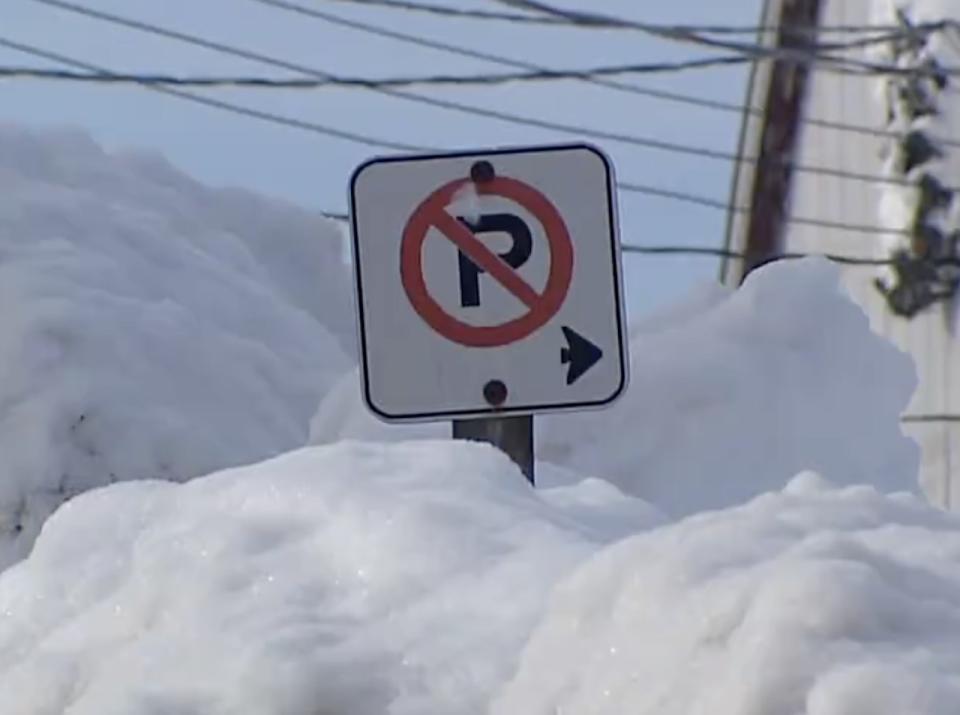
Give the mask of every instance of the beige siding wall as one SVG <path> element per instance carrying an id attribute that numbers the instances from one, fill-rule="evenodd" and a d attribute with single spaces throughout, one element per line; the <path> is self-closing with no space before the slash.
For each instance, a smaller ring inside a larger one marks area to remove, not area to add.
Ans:
<path id="1" fill-rule="evenodd" d="M 942 306 L 936 306 L 909 321 L 892 315 L 873 283 L 879 269 L 872 267 L 844 267 L 844 282 L 852 297 L 865 309 L 874 330 L 886 336 L 914 356 L 920 383 L 907 412 L 914 414 L 960 413 L 960 379 L 952 376 L 958 365 L 956 349 Z M 802 172 L 795 173 L 790 215 L 868 226 L 888 225 L 879 212 L 885 189 L 884 185 Z M 831 121 L 883 128 L 886 119 L 877 79 L 818 71 L 813 74 L 805 115 Z M 835 168 L 863 174 L 882 175 L 889 139 L 804 124 L 797 159 L 798 165 Z M 960 424 L 905 424 L 903 429 L 921 444 L 923 457 L 921 483 L 933 503 L 960 508 L 960 499 L 950 498 L 959 488 L 951 465 L 960 453 Z M 884 258 L 889 239 L 874 233 L 815 227 L 793 223 L 787 231 L 785 250 Z M 866 24 L 871 21 L 871 0 L 825 0 L 823 24 Z"/>

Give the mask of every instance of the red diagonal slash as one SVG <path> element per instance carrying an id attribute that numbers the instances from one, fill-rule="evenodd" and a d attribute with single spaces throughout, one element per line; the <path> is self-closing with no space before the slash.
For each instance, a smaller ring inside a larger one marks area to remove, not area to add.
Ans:
<path id="1" fill-rule="evenodd" d="M 432 217 L 434 226 L 438 229 L 474 262 L 529 308 L 533 309 L 541 302 L 542 296 L 535 290 L 499 256 L 493 252 L 477 238 L 468 228 L 442 209 L 438 214 Z"/>

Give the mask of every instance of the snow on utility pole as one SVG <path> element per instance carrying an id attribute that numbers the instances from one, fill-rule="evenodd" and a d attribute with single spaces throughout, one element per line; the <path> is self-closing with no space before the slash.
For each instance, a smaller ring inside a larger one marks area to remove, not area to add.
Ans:
<path id="1" fill-rule="evenodd" d="M 750 271 L 781 254 L 792 179 L 792 159 L 801 127 L 803 105 L 811 70 L 809 66 L 788 61 L 764 59 L 755 61 L 751 77 L 739 152 L 741 159 L 735 171 L 730 218 L 727 227 L 726 248 L 744 254 L 742 259 L 723 261 L 721 277 L 725 283 L 740 284 Z M 797 51 L 807 50 L 815 43 L 821 0 L 765 0 L 762 13 L 760 43 L 764 47 Z"/>

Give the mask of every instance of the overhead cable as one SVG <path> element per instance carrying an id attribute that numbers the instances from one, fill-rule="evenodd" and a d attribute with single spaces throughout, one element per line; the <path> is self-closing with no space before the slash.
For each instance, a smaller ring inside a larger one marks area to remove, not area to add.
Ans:
<path id="1" fill-rule="evenodd" d="M 217 42 L 95 9 L 65 0 L 31 0 L 37 3 L 112 23 L 205 47 L 215 51 L 225 51 L 226 45 Z M 895 74 L 915 74 L 926 70 L 901 68 L 891 65 L 866 64 L 855 60 L 817 55 L 808 51 L 804 53 L 792 53 L 790 57 L 782 58 L 802 64 L 814 64 L 827 60 L 831 66 L 841 66 L 845 63 L 851 66 L 864 68 L 877 72 L 887 72 Z M 347 26 L 359 26 L 366 24 L 350 20 L 284 0 L 251 0 L 262 4 L 306 15 Z M 742 63 L 756 58 L 757 52 L 768 53 L 768 48 L 728 42 L 735 51 L 733 56 L 709 58 L 718 63 Z M 833 45 L 829 48 L 845 48 L 888 41 L 903 36 L 901 32 L 888 38 L 874 38 Z M 453 45 L 423 38 L 421 44 L 447 50 Z M 481 59 L 489 59 L 488 53 L 470 50 L 462 53 Z M 250 61 L 262 61 L 265 56 L 254 52 L 244 51 Z M 383 35 L 402 34 L 384 30 Z M 713 49 L 727 49 L 721 46 Z"/>
<path id="2" fill-rule="evenodd" d="M 622 253 L 631 254 L 722 257 L 727 258 L 742 259 L 746 256 L 743 252 L 720 248 L 680 245 L 650 245 L 627 243 L 622 243 L 621 248 Z M 814 257 L 822 257 L 841 264 L 863 266 L 877 266 L 892 265 L 893 261 L 889 258 L 874 258 L 828 253 L 787 252 L 776 256 L 774 260 L 785 259 L 798 259 Z M 319 213 L 325 217 L 344 222 L 349 222 L 348 214 L 335 212 L 323 211 Z"/>
<path id="3" fill-rule="evenodd" d="M 378 24 L 348 18 L 285 0 L 251 0 L 261 4 L 281 10 L 297 14 L 330 24 L 426 48 L 521 69 L 542 71 L 547 68 L 528 62 L 508 59 L 498 54 L 470 48 L 464 46 L 400 31 Z M 749 63 L 753 58 L 738 54 L 679 61 L 679 69 L 686 69 L 728 65 L 739 65 Z M 61 2 L 61 0 L 36 0 L 42 2 Z"/>
<path id="4" fill-rule="evenodd" d="M 684 255 L 691 256 L 695 255 L 741 259 L 746 257 L 743 252 L 720 248 L 673 245 L 669 246 L 659 246 L 635 244 L 621 244 L 621 250 L 625 253 L 660 255 Z M 815 253 L 787 252 L 776 255 L 772 260 L 792 260 L 816 257 L 821 257 L 840 264 L 866 266 L 874 266 L 891 265 L 891 258 L 870 258 L 828 253 Z"/>
<path id="5" fill-rule="evenodd" d="M 415 152 L 430 151 L 427 147 L 368 136 L 363 134 L 256 109 L 183 90 L 154 84 L 143 84 L 144 88 L 194 103 L 269 122 L 373 147 L 405 152 Z M 100 66 L 19 42 L 0 36 L 0 46 L 51 61 L 93 72 L 98 72 L 110 75 L 111 71 Z"/>
<path id="6" fill-rule="evenodd" d="M 327 0 L 362 7 L 411 11 L 457 18 L 499 21 L 565 27 L 585 27 L 583 23 L 578 23 L 567 18 L 545 15 L 537 15 L 456 8 L 411 0 Z M 873 25 L 851 24 L 849 25 L 824 25 L 806 28 L 798 28 L 799 32 L 849 34 L 882 33 L 894 32 L 903 29 L 895 25 Z M 738 34 L 755 35 L 759 33 L 777 31 L 780 27 L 774 26 L 740 25 L 683 25 L 684 29 L 709 34 Z M 597 22 L 586 25 L 586 29 L 632 29 L 615 23 L 599 27 Z"/>
<path id="7" fill-rule="evenodd" d="M 407 0 L 337 0 L 341 2 L 361 6 L 413 11 L 449 17 L 502 21 L 514 23 L 521 23 L 568 26 L 570 22 L 562 18 L 516 13 L 464 9 Z"/>
<path id="8" fill-rule="evenodd" d="M 366 77 L 332 76 L 324 79 L 302 78 L 280 78 L 245 76 L 197 76 L 150 73 L 95 73 L 30 67 L 0 66 L 0 78 L 54 80 L 114 84 L 158 84 L 194 87 L 237 87 L 261 89 L 310 89 L 335 87 L 358 88 L 399 87 L 425 85 L 442 85 L 475 86 L 504 84 L 518 82 L 538 82 L 582 79 L 626 74 L 664 72 L 729 63 L 729 58 L 709 58 L 673 63 L 655 63 L 605 66 L 579 69 L 540 69 L 521 72 L 470 74 L 443 74 L 378 78 Z"/>
<path id="9" fill-rule="evenodd" d="M 354 29 L 417 44 L 422 44 L 435 49 L 484 60 L 507 66 L 535 71 L 550 71 L 537 65 L 485 52 L 475 51 L 446 43 L 422 38 L 368 23 L 349 20 L 284 0 L 251 0 L 253 1 Z M 609 133 L 545 121 L 462 103 L 431 99 L 428 103 L 436 104 L 441 103 L 447 108 L 490 117 L 499 120 L 567 133 L 576 132 L 596 138 L 627 143 L 635 143 L 621 136 L 615 137 Z M 717 108 L 722 107 L 739 115 L 745 110 L 742 106 L 702 100 L 662 90 L 648 89 L 599 77 L 586 76 L 584 81 L 619 91 Z M 735 154 L 716 155 L 708 149 L 675 145 L 668 147 L 662 142 L 641 137 L 633 137 L 643 147 L 704 155 L 716 159 L 757 164 L 758 160 L 753 157 L 739 157 Z M 839 178 L 899 185 L 909 185 L 896 177 L 861 174 L 828 168 L 793 165 L 795 171 L 832 175 Z M 892 131 L 811 118 L 806 122 L 814 125 L 883 137 L 898 138 Z M 763 109 L 747 108 L 746 112 L 763 116 Z M 722 61 L 734 61 L 736 57 L 716 58 Z M 960 146 L 959 140 L 945 140 L 945 144 L 955 142 Z M 60 2 L 60 0 L 38 0 L 45 2 Z M 404 93 L 406 98 L 410 99 L 410 93 Z"/>
<path id="10" fill-rule="evenodd" d="M 905 70 L 897 66 L 862 62 L 851 58 L 823 55 L 817 52 L 847 50 L 885 44 L 905 37 L 905 31 L 902 27 L 883 34 L 809 47 L 802 50 L 787 50 L 773 49 L 754 44 L 733 43 L 730 47 L 712 47 L 712 49 L 733 49 L 733 55 L 725 55 L 731 62 L 738 57 L 743 62 L 774 56 L 779 59 L 803 66 L 824 64 L 835 70 L 848 72 L 858 69 L 860 74 L 887 71 L 892 74 L 903 74 Z M 455 45 L 419 36 L 415 36 L 371 23 L 343 17 L 287 0 L 252 0 L 261 4 L 315 18 L 334 24 L 397 39 L 403 39 L 423 46 L 450 51 Z M 943 22 L 934 26 L 920 25 L 911 28 L 911 37 L 941 29 Z M 487 60 L 489 53 L 466 49 L 461 54 Z M 65 0 L 35 0 L 60 7 L 71 5 Z"/>
<path id="11" fill-rule="evenodd" d="M 960 67 L 905 67 L 825 54 L 825 52 L 843 49 L 851 46 L 834 43 L 815 43 L 803 48 L 769 47 L 752 42 L 733 41 L 709 36 L 681 25 L 660 25 L 580 10 L 566 10 L 539 0 L 495 0 L 500 4 L 567 20 L 578 25 L 599 27 L 614 26 L 633 29 L 661 39 L 740 53 L 759 59 L 773 59 L 783 62 L 806 65 L 811 63 L 811 53 L 816 58 L 816 64 L 826 69 L 844 69 L 857 68 L 864 72 L 875 74 L 940 77 L 960 74 Z M 943 21 L 910 27 L 910 37 L 941 31 L 950 26 L 951 22 Z M 903 29 L 886 37 L 878 37 L 860 41 L 860 46 L 885 42 L 904 36 Z"/>
<path id="12" fill-rule="evenodd" d="M 425 147 L 346 131 L 333 127 L 318 124 L 217 100 L 204 96 L 154 85 L 144 85 L 150 88 L 190 101 L 259 119 L 371 146 L 400 151 L 432 151 L 434 147 Z M 624 182 L 619 185 L 621 190 L 631 193 L 665 196 L 677 200 L 700 205 L 710 206 L 719 210 L 742 213 L 750 210 L 746 208 L 733 206 L 717 200 L 654 187 Z M 113 74 L 104 68 L 55 53 L 0 37 L 0 45 L 59 63 L 102 74 Z M 880 227 L 867 226 L 802 217 L 791 217 L 792 222 L 867 234 L 891 234 L 900 235 L 905 233 Z"/>
<path id="13" fill-rule="evenodd" d="M 521 115 L 477 105 L 420 94 L 406 90 L 373 86 L 369 91 L 451 111 L 494 119 L 508 123 L 527 126 L 580 137 L 587 137 L 671 153 L 731 162 L 758 164 L 761 160 L 756 157 L 742 157 L 732 152 L 636 135 L 595 129 Z M 226 54 L 297 72 L 321 79 L 336 79 L 335 75 L 328 72 L 192 35 L 94 10 L 60 0 L 32 0 L 39 3 L 52 5 L 98 19 L 176 40 Z M 791 165 L 794 171 L 872 183 L 906 186 L 913 186 L 908 180 L 890 176 L 861 173 L 828 167 Z M 768 160 L 775 165 L 786 165 L 782 160 Z M 276 0 L 253 0 L 270 3 Z"/>
<path id="14" fill-rule="evenodd" d="M 734 205 L 723 200 L 685 192 L 632 182 L 617 182 L 618 189 L 625 192 L 665 198 L 680 202 L 738 214 L 747 214 L 752 210 L 748 207 Z M 800 216 L 788 216 L 784 220 L 788 223 L 838 230 L 849 233 L 861 233 L 867 235 L 908 236 L 908 231 L 878 226 Z"/>
<path id="15" fill-rule="evenodd" d="M 452 54 L 491 62 L 503 66 L 532 71 L 549 71 L 541 65 L 488 52 L 478 51 L 453 44 L 395 30 L 382 25 L 345 18 L 284 0 L 270 0 L 269 5 L 317 19 L 332 24 L 414 45 L 422 46 Z M 739 104 L 707 99 L 697 96 L 608 79 L 600 76 L 589 75 L 577 79 L 619 92 L 742 115 L 744 111 L 754 116 L 763 117 L 764 109 L 755 107 L 744 107 Z M 891 130 L 811 117 L 804 117 L 805 124 L 835 130 L 899 140 L 900 134 Z M 734 55 L 700 60 L 690 60 L 687 68 L 714 65 L 737 65 L 754 59 L 750 57 Z M 944 146 L 954 145 L 960 147 L 960 140 L 945 139 L 938 139 Z"/>
<path id="16" fill-rule="evenodd" d="M 960 422 L 960 415 L 956 414 L 916 414 L 914 415 L 904 415 L 900 420 L 907 423 L 939 423 Z"/>

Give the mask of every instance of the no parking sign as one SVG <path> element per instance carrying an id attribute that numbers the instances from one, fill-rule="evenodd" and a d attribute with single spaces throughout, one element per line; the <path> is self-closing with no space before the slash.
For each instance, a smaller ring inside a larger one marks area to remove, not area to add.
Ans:
<path id="1" fill-rule="evenodd" d="M 612 168 L 606 156 L 589 145 L 568 145 L 374 159 L 357 168 L 350 183 L 351 216 L 363 390 L 369 409 L 390 421 L 448 419 L 583 409 L 608 405 L 623 392 L 627 379 L 627 358 Z"/>

